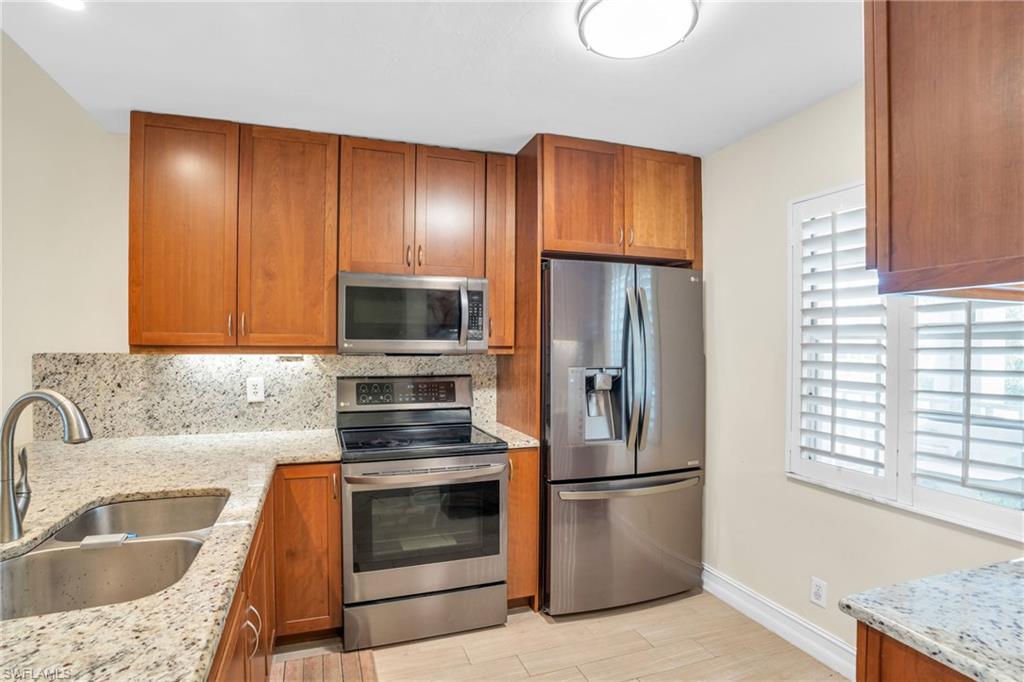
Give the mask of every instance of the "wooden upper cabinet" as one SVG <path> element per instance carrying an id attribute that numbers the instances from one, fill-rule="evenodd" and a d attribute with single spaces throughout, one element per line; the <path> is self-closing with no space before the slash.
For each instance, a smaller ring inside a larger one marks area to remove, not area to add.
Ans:
<path id="1" fill-rule="evenodd" d="M 339 257 L 342 270 L 396 274 L 412 274 L 415 225 L 416 145 L 393 142 L 347 137 L 341 137 Z"/>
<path id="2" fill-rule="evenodd" d="M 336 340 L 337 213 L 338 205 L 338 137 L 333 135 L 245 125 L 241 127 L 238 251 L 238 345 L 252 346 L 335 346 Z"/>
<path id="3" fill-rule="evenodd" d="M 867 126 L 868 263 L 878 269 L 881 293 L 969 287 L 1024 281 L 1024 38 L 1024 2 L 890 2 L 873 0 L 865 3 Z"/>
<path id="4" fill-rule="evenodd" d="M 486 202 L 486 270 L 488 282 L 489 324 L 488 331 L 489 347 L 496 352 L 511 352 L 514 342 L 515 314 L 515 253 L 516 229 L 515 206 L 516 199 L 515 156 L 487 153 Z"/>
<path id="5" fill-rule="evenodd" d="M 131 114 L 129 213 L 129 341 L 131 345 L 234 346 L 237 327 L 236 302 L 236 239 L 237 235 L 239 126 L 235 123 L 135 112 Z"/>
<path id="6" fill-rule="evenodd" d="M 624 254 L 633 256 L 674 260 L 695 260 L 695 214 L 700 210 L 695 201 L 694 192 L 695 158 L 687 155 L 626 146 L 624 154 L 625 164 L 624 203 L 626 236 Z"/>
<path id="7" fill-rule="evenodd" d="M 484 277 L 485 271 L 485 155 L 478 152 L 423 146 L 416 146 L 416 201 L 415 268 L 416 274 L 473 277 Z"/>
<path id="8" fill-rule="evenodd" d="M 277 635 L 287 635 L 335 628 L 342 626 L 340 467 L 337 463 L 280 466 L 275 473 L 274 506 L 274 560 L 276 623 Z"/>
<path id="9" fill-rule="evenodd" d="M 550 135 L 542 135 L 543 250 L 588 254 L 623 254 L 624 233 L 623 216 L 623 183 L 624 171 L 623 146 L 615 144 Z"/>

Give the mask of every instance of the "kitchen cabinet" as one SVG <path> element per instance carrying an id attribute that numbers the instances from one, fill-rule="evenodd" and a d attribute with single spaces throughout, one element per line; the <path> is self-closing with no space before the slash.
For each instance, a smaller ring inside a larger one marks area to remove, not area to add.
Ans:
<path id="1" fill-rule="evenodd" d="M 700 262 L 700 159 L 687 155 L 545 134 L 541 136 L 540 209 L 543 251 L 676 262 L 687 261 L 693 264 Z"/>
<path id="2" fill-rule="evenodd" d="M 695 177 L 700 174 L 699 160 L 691 156 L 662 151 L 630 147 L 624 150 L 625 176 L 624 186 L 625 238 L 624 255 L 658 259 L 694 261 L 695 257 L 695 233 L 700 214 L 699 204 L 695 200 Z"/>
<path id="3" fill-rule="evenodd" d="M 538 448 L 510 449 L 509 460 L 508 564 L 507 588 L 509 601 L 527 600 L 534 610 L 539 609 L 540 529 L 540 457 Z"/>
<path id="4" fill-rule="evenodd" d="M 416 145 L 346 136 L 341 138 L 339 256 L 342 271 L 412 274 L 415 233 L 415 193 Z"/>
<path id="5" fill-rule="evenodd" d="M 623 201 L 624 155 L 622 145 L 543 134 L 542 148 L 543 250 L 587 254 L 622 255 L 624 242 Z"/>
<path id="6" fill-rule="evenodd" d="M 129 202 L 129 343 L 135 345 L 208 346 L 235 346 L 239 126 L 233 123 L 184 117 L 131 112 Z"/>
<path id="7" fill-rule="evenodd" d="M 857 682 L 883 682 L 889 680 L 904 682 L 964 682 L 969 678 L 908 646 L 878 631 L 862 622 L 858 622 L 856 676 Z"/>
<path id="8" fill-rule="evenodd" d="M 485 273 L 485 157 L 483 153 L 419 145 L 416 150 L 416 195 L 415 274 L 466 277 L 483 277 Z"/>
<path id="9" fill-rule="evenodd" d="M 865 3 L 867 163 L 867 226 L 868 268 L 878 267 L 880 292 L 887 293 L 984 286 L 1024 281 L 1024 87 L 1024 4 L 1013 2 L 894 2 L 871 0 Z"/>
<path id="10" fill-rule="evenodd" d="M 249 615 L 255 621 L 256 633 L 250 632 L 250 672 L 249 681 L 254 682 L 263 682 L 269 678 L 274 638 L 273 589 L 273 558 L 272 554 L 273 534 L 273 510 L 271 494 L 267 499 L 251 545 L 245 573 L 246 591 Z"/>
<path id="11" fill-rule="evenodd" d="M 333 463 L 280 466 L 275 473 L 273 537 L 274 549 L 274 596 L 276 608 L 276 635 L 288 635 L 336 628 L 342 626 L 340 464 Z"/>
<path id="12" fill-rule="evenodd" d="M 247 618 L 248 601 L 244 589 L 238 589 L 235 594 L 222 634 L 220 644 L 213 661 L 208 679 L 214 682 L 241 682 L 250 680 L 250 663 L 249 656 L 253 636 L 253 625 Z"/>
<path id="13" fill-rule="evenodd" d="M 239 178 L 238 275 L 238 345 L 267 347 L 310 346 L 336 346 L 336 308 L 338 178 L 338 136 L 325 134 L 246 125 L 241 127 Z"/>
<path id="14" fill-rule="evenodd" d="M 212 663 L 209 679 L 218 682 L 264 682 L 268 679 L 274 640 L 271 587 L 273 574 L 272 552 L 273 536 L 272 492 L 268 497 L 254 533 L 241 578 L 230 608 L 219 646 Z"/>
<path id="15" fill-rule="evenodd" d="M 489 304 L 488 339 L 489 348 L 492 353 L 510 353 L 514 344 L 515 312 L 515 241 L 516 237 L 515 208 L 516 197 L 515 156 L 500 154 L 486 154 L 486 268 Z"/>
<path id="16" fill-rule="evenodd" d="M 483 277 L 485 273 L 485 154 L 476 152 L 348 137 L 343 137 L 341 153 L 341 215 L 339 234 L 341 270 L 357 272 Z"/>

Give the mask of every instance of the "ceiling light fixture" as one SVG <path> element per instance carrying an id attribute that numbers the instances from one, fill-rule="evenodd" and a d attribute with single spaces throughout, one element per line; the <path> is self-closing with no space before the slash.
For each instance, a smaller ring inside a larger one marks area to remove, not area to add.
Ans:
<path id="1" fill-rule="evenodd" d="M 585 0 L 580 7 L 578 17 L 579 38 L 587 49 L 603 56 L 619 59 L 630 59 L 650 56 L 664 51 L 682 42 L 692 31 L 698 19 L 698 0 Z"/>
<path id="2" fill-rule="evenodd" d="M 67 10 L 76 11 L 81 11 L 85 9 L 85 4 L 84 0 L 49 0 L 50 3 Z"/>

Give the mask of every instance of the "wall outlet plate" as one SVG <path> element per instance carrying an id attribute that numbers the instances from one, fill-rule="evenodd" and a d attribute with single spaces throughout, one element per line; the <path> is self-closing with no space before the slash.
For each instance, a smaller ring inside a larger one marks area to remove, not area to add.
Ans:
<path id="1" fill-rule="evenodd" d="M 264 381 L 262 376 L 248 377 L 246 383 L 246 398 L 249 403 L 259 402 L 263 402 L 265 398 Z"/>
<path id="2" fill-rule="evenodd" d="M 827 608 L 827 582 L 819 578 L 812 576 L 810 588 L 810 601 L 816 605 L 823 608 Z"/>

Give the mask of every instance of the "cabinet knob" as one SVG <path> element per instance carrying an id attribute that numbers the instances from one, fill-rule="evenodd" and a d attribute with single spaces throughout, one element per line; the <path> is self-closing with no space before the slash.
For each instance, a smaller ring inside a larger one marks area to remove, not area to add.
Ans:
<path id="1" fill-rule="evenodd" d="M 406 255 L 406 265 L 411 268 L 412 265 L 412 246 L 407 244 Z"/>
<path id="2" fill-rule="evenodd" d="M 619 231 L 618 245 L 623 245 L 624 239 L 624 228 L 620 228 Z"/>
<path id="3" fill-rule="evenodd" d="M 631 247 L 634 243 L 635 239 L 635 229 L 631 227 L 630 229 L 629 244 Z"/>
<path id="4" fill-rule="evenodd" d="M 422 244 L 418 246 L 418 250 L 417 261 L 418 266 L 422 266 L 423 264 L 423 248 Z"/>
<path id="5" fill-rule="evenodd" d="M 229 313 L 227 319 L 227 333 L 229 337 L 233 336 L 233 324 L 232 313 Z"/>
<path id="6" fill-rule="evenodd" d="M 244 311 L 240 317 L 240 336 L 246 336 L 246 317 Z"/>
<path id="7" fill-rule="evenodd" d="M 494 336 L 493 335 L 493 317 L 489 317 L 488 326 L 489 324 L 488 333 L 489 338 Z"/>

